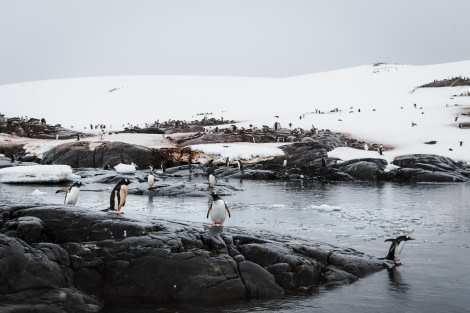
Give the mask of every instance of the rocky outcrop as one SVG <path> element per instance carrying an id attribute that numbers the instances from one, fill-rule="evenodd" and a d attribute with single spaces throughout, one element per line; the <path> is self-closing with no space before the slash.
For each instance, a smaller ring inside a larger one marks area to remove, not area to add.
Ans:
<path id="1" fill-rule="evenodd" d="M 63 164 L 68 165 L 74 168 L 111 168 L 120 163 L 127 164 L 134 162 L 138 166 L 146 169 L 149 165 L 158 166 L 167 159 L 167 155 L 174 152 L 170 149 L 166 149 L 156 150 L 141 146 L 119 142 L 97 142 L 79 141 L 81 142 L 66 143 L 55 147 L 45 152 L 41 161 L 42 164 Z"/>
<path id="2" fill-rule="evenodd" d="M 437 155 L 427 154 L 414 154 L 412 155 L 406 155 L 397 157 L 393 162 L 393 164 L 400 167 L 389 174 L 391 180 L 395 180 L 409 182 L 466 182 L 470 180 L 470 169 L 456 162 L 449 158 Z"/>
<path id="3" fill-rule="evenodd" d="M 34 138 L 39 139 L 55 139 L 57 135 L 62 139 L 67 139 L 75 137 L 82 132 L 75 131 L 61 127 L 60 125 L 53 126 L 46 123 L 45 119 L 40 120 L 35 118 L 26 119 L 28 118 L 7 118 L 0 114 L 0 133 L 12 134 L 17 136 Z"/>
<path id="4" fill-rule="evenodd" d="M 64 306 L 73 308 L 67 312 L 98 312 L 108 300 L 124 304 L 137 301 L 141 303 L 197 302 L 231 301 L 254 298 L 264 299 L 279 298 L 286 294 L 304 293 L 320 286 L 334 286 L 352 283 L 358 279 L 383 268 L 384 262 L 351 249 L 342 249 L 326 244 L 266 233 L 254 234 L 241 229 L 229 227 L 224 228 L 155 219 L 140 222 L 113 213 L 93 212 L 80 207 L 2 204 L 0 206 L 0 263 L 3 269 L 0 273 L 0 280 L 7 282 L 1 285 L 0 303 L 15 307 L 26 305 L 36 305 L 39 311 L 64 312 Z"/>
<path id="5" fill-rule="evenodd" d="M 141 169 L 147 169 L 150 165 L 156 168 L 166 167 L 168 173 L 184 176 L 194 173 L 205 175 L 212 170 L 220 177 L 265 180 L 308 179 L 327 181 L 387 181 L 410 182 L 465 182 L 470 180 L 469 168 L 464 164 L 457 163 L 448 158 L 434 155 L 414 155 L 398 157 L 391 166 L 377 154 L 378 158 L 364 158 L 345 161 L 328 157 L 328 152 L 338 147 L 348 147 L 364 149 L 365 143 L 327 130 L 311 133 L 293 130 L 264 128 L 263 130 L 229 130 L 207 133 L 199 132 L 177 140 L 174 148 L 151 149 L 146 147 L 119 142 L 89 142 L 85 140 L 59 145 L 44 153 L 42 160 L 33 158 L 21 161 L 40 162 L 44 164 L 64 164 L 76 168 L 94 168 L 111 169 L 119 163 L 129 164 L 134 163 Z M 285 156 L 246 161 L 243 172 L 239 171 L 235 164 L 230 165 L 210 163 L 210 159 L 217 157 L 205 155 L 201 152 L 191 150 L 191 145 L 214 143 L 251 142 L 264 143 L 281 141 L 292 142 L 281 147 Z M 9 157 L 24 154 L 24 149 L 21 145 L 11 146 L 0 146 L 0 152 Z M 187 165 L 190 159 L 205 161 L 207 164 L 192 164 L 190 169 Z M 0 159 L 0 167 L 11 165 Z M 378 149 L 373 145 L 368 145 L 370 149 Z"/>

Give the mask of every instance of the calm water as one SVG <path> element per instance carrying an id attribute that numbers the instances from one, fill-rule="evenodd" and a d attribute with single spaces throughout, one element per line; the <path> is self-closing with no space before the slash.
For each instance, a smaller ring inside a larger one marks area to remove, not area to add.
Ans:
<path id="1" fill-rule="evenodd" d="M 291 235 L 344 247 L 349 247 L 377 257 L 385 256 L 390 244 L 383 241 L 406 233 L 417 239 L 407 243 L 401 255 L 402 266 L 391 272 L 384 270 L 364 278 L 353 284 L 330 290 L 321 289 L 312 295 L 266 302 L 258 301 L 231 304 L 223 307 L 167 306 L 136 308 L 111 312 L 181 312 L 193 310 L 201 312 L 253 312 L 257 311 L 294 312 L 470 312 L 470 184 L 423 184 L 403 185 L 387 183 L 320 183 L 300 181 L 281 182 L 247 181 L 230 180 L 218 184 L 233 187 L 233 194 L 224 197 L 232 211 L 232 218 L 226 221 L 227 231 L 232 225 L 258 231 L 264 230 Z M 177 219 L 195 222 L 209 223 L 206 217 L 208 199 L 204 197 L 154 197 L 130 195 L 124 210 L 128 217 L 144 218 L 150 214 L 166 219 Z M 0 184 L 0 197 L 44 203 L 60 204 L 63 200 L 63 194 L 54 194 L 55 190 L 62 186 L 46 185 L 14 185 Z M 111 186 L 105 185 L 89 184 L 82 188 L 78 205 L 94 210 L 106 208 Z"/>

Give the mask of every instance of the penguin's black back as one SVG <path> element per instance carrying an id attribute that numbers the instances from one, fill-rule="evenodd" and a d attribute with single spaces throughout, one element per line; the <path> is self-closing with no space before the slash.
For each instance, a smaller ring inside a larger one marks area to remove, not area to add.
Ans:
<path id="1" fill-rule="evenodd" d="M 120 190 L 122 185 L 129 185 L 130 183 L 131 182 L 127 179 L 123 179 L 119 181 L 113 189 L 110 196 L 110 208 L 111 210 L 115 210 L 115 204 L 116 206 L 115 199 L 116 197 L 119 204 L 121 200 L 120 198 L 121 196 L 120 194 Z"/>

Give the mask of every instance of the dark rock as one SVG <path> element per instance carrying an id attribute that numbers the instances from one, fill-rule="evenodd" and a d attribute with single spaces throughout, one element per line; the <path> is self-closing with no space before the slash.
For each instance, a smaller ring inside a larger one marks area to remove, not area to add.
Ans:
<path id="1" fill-rule="evenodd" d="M 384 170 L 387 164 L 387 161 L 380 159 L 355 159 L 340 163 L 335 166 L 339 170 L 349 175 L 357 180 L 364 181 L 373 181 L 377 180 L 377 174 Z"/>
<path id="2" fill-rule="evenodd" d="M 470 180 L 470 171 L 465 167 L 449 158 L 437 155 L 425 154 L 415 154 L 413 155 L 406 155 L 397 157 L 393 162 L 394 165 L 400 166 L 400 168 L 395 170 L 390 173 L 392 180 L 396 180 L 408 182 L 465 182 Z"/>
<path id="3" fill-rule="evenodd" d="M 0 259 L 1 270 L 0 275 L 2 283 L 0 287 L 0 303 L 14 312 L 29 312 L 33 307 L 36 312 L 99 312 L 104 305 L 93 297 L 82 293 L 73 284 L 72 271 L 67 263 L 67 253 L 61 247 L 51 243 L 46 243 L 34 246 L 30 246 L 20 239 L 0 234 L 0 255 L 5 256 Z"/>
<path id="4" fill-rule="evenodd" d="M 45 120 L 41 120 L 34 118 L 27 119 L 21 118 L 6 118 L 0 115 L 0 133 L 12 134 L 17 136 L 34 138 L 39 139 L 55 139 L 57 135 L 61 139 L 66 139 L 75 138 L 78 134 L 82 134 L 79 132 L 64 128 L 59 125 L 52 126 L 46 123 Z"/>
<path id="5" fill-rule="evenodd" d="M 238 264 L 242 279 L 245 285 L 248 298 L 281 298 L 284 294 L 284 289 L 275 283 L 273 275 L 268 272 L 261 266 L 255 263 L 249 261 L 245 261 Z"/>
<path id="6" fill-rule="evenodd" d="M 0 286 L 0 300 L 14 306 L 22 306 L 22 302 L 14 299 L 25 299 L 27 294 L 33 296 L 24 301 L 45 306 L 53 312 L 67 302 L 75 306 L 76 311 L 97 312 L 110 298 L 114 304 L 145 303 L 233 301 L 250 298 L 280 298 L 285 294 L 304 292 L 321 285 L 332 286 L 351 282 L 370 273 L 381 270 L 381 261 L 351 250 L 344 250 L 325 244 L 300 243 L 300 239 L 292 238 L 294 243 L 284 236 L 280 242 L 275 234 L 263 233 L 263 237 L 236 228 L 206 227 L 202 225 L 171 222 L 153 218 L 145 222 L 129 219 L 112 213 L 94 212 L 78 207 L 73 210 L 64 206 L 15 205 L 0 203 L 0 255 L 8 256 L 0 259 L 1 279 L 7 283 Z"/>
<path id="7" fill-rule="evenodd" d="M 85 141 L 79 141 L 81 142 L 66 143 L 55 147 L 44 153 L 42 160 L 42 164 L 63 164 L 68 165 L 74 168 L 112 168 L 120 163 L 129 164 L 133 162 L 142 168 L 147 168 L 152 164 L 159 165 L 165 158 L 162 152 L 150 149 L 142 146 L 129 144 L 120 142 L 104 142 L 96 143 Z"/>
<path id="8" fill-rule="evenodd" d="M 147 127 L 145 128 L 135 128 L 125 131 L 122 132 L 125 133 L 136 133 L 153 134 L 165 134 L 165 131 L 159 128 L 155 127 Z"/>

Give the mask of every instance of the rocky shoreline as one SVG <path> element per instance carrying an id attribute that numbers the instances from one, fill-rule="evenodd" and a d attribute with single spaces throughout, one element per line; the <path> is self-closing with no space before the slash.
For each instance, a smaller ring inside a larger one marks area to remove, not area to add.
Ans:
<path id="1" fill-rule="evenodd" d="M 206 155 L 201 152 L 191 150 L 190 145 L 218 143 L 251 142 L 254 137 L 257 142 L 273 142 L 278 134 L 259 134 L 255 136 L 243 134 L 208 134 L 192 135 L 188 138 L 180 139 L 176 146 L 155 149 L 129 143 L 104 141 L 94 142 L 84 140 L 57 145 L 44 153 L 42 158 L 27 154 L 23 144 L 3 144 L 0 148 L 0 153 L 6 155 L 0 162 L 0 167 L 5 167 L 18 165 L 13 156 L 20 156 L 21 165 L 31 162 L 42 164 L 68 165 L 73 168 L 110 169 L 120 163 L 129 164 L 133 162 L 143 169 L 151 165 L 155 168 L 165 168 L 168 173 L 180 172 L 180 175 L 189 175 L 188 170 L 202 168 L 206 173 L 215 172 L 218 177 L 264 180 L 277 180 L 300 179 L 326 181 L 380 181 L 403 182 L 470 182 L 470 168 L 466 165 L 442 156 L 426 154 L 416 154 L 399 156 L 390 164 L 377 153 L 378 158 L 361 158 L 345 161 L 327 156 L 328 152 L 338 147 L 349 147 L 358 148 L 365 143 L 347 138 L 341 134 L 323 131 L 311 136 L 289 138 L 290 142 L 278 147 L 284 152 L 285 156 L 267 158 L 260 160 L 243 160 L 244 172 L 237 170 L 236 162 L 232 161 L 228 166 L 216 155 Z"/>
<path id="2" fill-rule="evenodd" d="M 320 287 L 328 288 L 351 283 L 360 278 L 383 269 L 383 261 L 351 249 L 338 248 L 325 243 L 308 241 L 270 233 L 250 233 L 245 230 L 233 227 L 211 227 L 204 225 L 153 218 L 145 221 L 134 220 L 111 213 L 94 212 L 81 208 L 32 204 L 14 204 L 5 202 L 0 205 L 0 254 L 9 258 L 0 258 L 1 275 L 0 312 L 18 312 L 25 307 L 36 312 L 98 312 L 106 305 L 183 303 L 188 302 L 227 302 L 248 299 L 265 299 L 280 298 L 286 295 L 306 294 Z"/>

